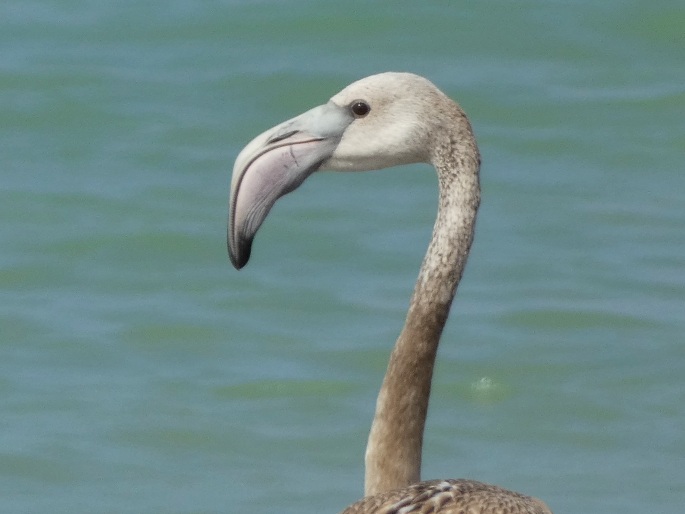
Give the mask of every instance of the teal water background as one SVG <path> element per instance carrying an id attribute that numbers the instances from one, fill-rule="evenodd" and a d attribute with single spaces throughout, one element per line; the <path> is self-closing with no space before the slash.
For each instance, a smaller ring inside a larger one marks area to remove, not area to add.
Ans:
<path id="1" fill-rule="evenodd" d="M 462 104 L 473 122 L 483 157 L 483 199 L 474 247 L 440 349 L 424 451 L 424 478 L 471 477 L 543 497 L 557 514 L 679 512 L 685 505 L 685 5 L 680 1 L 537 1 L 318 2 L 3 0 L 0 13 L 0 513 L 113 513 L 336 512 L 361 496 L 364 448 L 377 392 L 391 346 L 398 333 L 436 211 L 436 179 L 429 166 L 412 166 L 365 174 L 321 173 L 276 206 L 257 238 L 249 266 L 239 273 L 229 265 L 224 246 L 231 164 L 242 146 L 264 129 L 323 102 L 353 80 L 384 70 L 422 73 Z"/>

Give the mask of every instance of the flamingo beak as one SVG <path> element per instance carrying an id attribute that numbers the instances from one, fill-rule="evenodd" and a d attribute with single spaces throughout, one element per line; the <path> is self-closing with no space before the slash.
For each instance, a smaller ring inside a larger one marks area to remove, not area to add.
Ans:
<path id="1" fill-rule="evenodd" d="M 320 168 L 332 156 L 345 130 L 354 118 L 348 110 L 328 102 L 266 131 L 251 141 L 239 154 L 234 164 L 229 203 L 229 213 L 227 236 L 229 257 L 236 270 L 244 267 L 248 262 L 254 237 L 272 207 L 279 198 L 300 186 L 307 177 Z"/>

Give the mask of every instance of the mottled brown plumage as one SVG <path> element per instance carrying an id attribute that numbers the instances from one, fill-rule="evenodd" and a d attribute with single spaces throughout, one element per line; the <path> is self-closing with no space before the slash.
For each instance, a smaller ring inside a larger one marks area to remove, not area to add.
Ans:
<path id="1" fill-rule="evenodd" d="M 422 482 L 397 490 L 366 497 L 346 508 L 341 514 L 551 514 L 551 510 L 541 500 L 492 485 L 470 480 L 454 479 L 450 480 L 437 480 Z"/>

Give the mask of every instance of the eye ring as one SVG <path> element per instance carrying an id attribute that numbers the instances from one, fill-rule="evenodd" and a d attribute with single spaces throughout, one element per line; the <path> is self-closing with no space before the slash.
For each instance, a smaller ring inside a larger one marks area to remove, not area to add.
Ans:
<path id="1" fill-rule="evenodd" d="M 371 109 L 369 105 L 365 101 L 361 100 L 355 100 L 350 104 L 350 108 L 353 114 L 357 118 L 361 118 L 365 117 L 369 113 Z"/>

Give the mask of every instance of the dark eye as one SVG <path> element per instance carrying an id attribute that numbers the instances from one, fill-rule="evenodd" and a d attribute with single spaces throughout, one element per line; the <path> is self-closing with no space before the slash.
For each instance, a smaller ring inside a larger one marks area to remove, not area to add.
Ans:
<path id="1" fill-rule="evenodd" d="M 351 103 L 351 109 L 356 118 L 360 118 L 365 117 L 370 111 L 370 106 L 365 102 L 361 100 L 357 100 Z"/>

